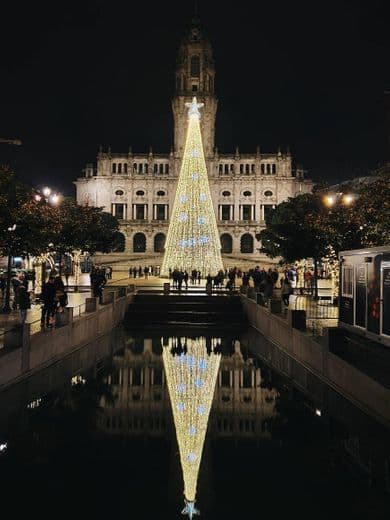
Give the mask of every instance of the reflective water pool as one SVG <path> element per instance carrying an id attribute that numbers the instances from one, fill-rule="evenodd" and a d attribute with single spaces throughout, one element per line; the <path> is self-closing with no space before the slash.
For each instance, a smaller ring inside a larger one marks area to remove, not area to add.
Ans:
<path id="1" fill-rule="evenodd" d="M 151 519 L 180 518 L 182 510 L 189 516 L 199 510 L 202 519 L 271 517 L 280 520 L 292 515 L 302 518 L 327 518 L 380 519 L 389 517 L 389 471 L 390 451 L 387 431 L 319 382 L 306 392 L 262 360 L 257 346 L 263 339 L 252 331 L 236 337 L 214 333 L 209 336 L 190 330 L 179 336 L 169 330 L 153 336 L 141 337 L 118 329 L 109 337 L 101 339 L 99 345 L 89 345 L 61 362 L 0 394 L 0 485 L 3 508 L 10 504 L 14 515 L 108 517 Z M 325 401 L 318 398 L 319 392 L 328 396 Z"/>

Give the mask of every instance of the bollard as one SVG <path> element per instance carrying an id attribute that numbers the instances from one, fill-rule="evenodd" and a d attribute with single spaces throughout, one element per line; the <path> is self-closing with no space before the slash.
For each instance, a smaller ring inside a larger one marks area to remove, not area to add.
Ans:
<path id="1" fill-rule="evenodd" d="M 90 298 L 86 298 L 85 303 L 85 308 L 86 312 L 95 312 L 97 308 L 98 297 L 91 297 Z"/>
<path id="2" fill-rule="evenodd" d="M 289 308 L 288 313 L 288 322 L 289 326 L 298 330 L 302 330 L 302 331 L 306 330 L 306 311 L 304 310 L 290 310 Z"/>
<path id="3" fill-rule="evenodd" d="M 269 309 L 272 314 L 281 314 L 282 312 L 282 303 L 280 299 L 272 298 L 270 299 L 269 300 Z"/>
<path id="4" fill-rule="evenodd" d="M 266 304 L 266 300 L 263 293 L 256 293 L 256 302 L 258 305 L 265 306 Z"/>
<path id="5" fill-rule="evenodd" d="M 164 295 L 168 295 L 170 292 L 170 284 L 169 282 L 165 282 L 163 285 L 163 291 Z"/>

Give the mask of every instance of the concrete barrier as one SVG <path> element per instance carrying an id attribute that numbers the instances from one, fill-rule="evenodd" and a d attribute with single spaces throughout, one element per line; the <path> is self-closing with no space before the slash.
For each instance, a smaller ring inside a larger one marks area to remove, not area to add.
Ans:
<path id="1" fill-rule="evenodd" d="M 309 333 L 293 327 L 295 323 L 292 317 L 296 311 L 289 311 L 289 318 L 285 319 L 270 312 L 269 308 L 264 307 L 245 296 L 241 295 L 242 304 L 250 324 L 262 334 L 265 338 L 278 347 L 279 351 L 283 352 L 299 363 L 305 368 L 363 410 L 364 411 L 390 426 L 390 390 L 386 388 L 339 357 L 329 351 L 329 341 L 337 340 L 342 349 L 342 336 L 334 329 L 330 329 L 318 343 Z M 289 362 L 283 358 L 274 359 L 278 354 L 267 349 L 264 355 L 276 366 L 285 365 Z M 299 379 L 299 370 L 294 376 Z"/>

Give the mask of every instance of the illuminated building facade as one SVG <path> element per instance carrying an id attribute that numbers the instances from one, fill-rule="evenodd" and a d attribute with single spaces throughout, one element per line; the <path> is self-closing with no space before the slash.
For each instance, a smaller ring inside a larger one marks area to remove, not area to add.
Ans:
<path id="1" fill-rule="evenodd" d="M 175 193 L 183 157 L 188 117 L 186 104 L 195 96 L 203 105 L 200 124 L 212 200 L 220 237 L 224 265 L 253 265 L 254 261 L 269 261 L 259 253 L 260 243 L 255 236 L 264 228 L 267 212 L 289 197 L 312 190 L 313 183 L 305 178 L 303 170 L 294 166 L 292 156 L 288 150 L 267 154 L 259 146 L 253 154 L 242 154 L 237 147 L 233 153 L 220 153 L 215 146 L 216 116 L 218 104 L 215 87 L 215 67 L 211 45 L 196 19 L 180 45 L 175 73 L 175 91 L 172 101 L 174 127 L 172 148 L 169 154 L 156 154 L 151 150 L 146 154 L 134 153 L 131 149 L 126 153 L 117 153 L 110 150 L 100 150 L 97 159 L 97 165 L 87 164 L 84 175 L 76 180 L 77 201 L 103 207 L 119 219 L 124 237 L 124 251 L 115 255 L 115 260 L 126 268 L 139 262 L 151 265 L 161 265 L 169 221 L 172 215 Z"/>

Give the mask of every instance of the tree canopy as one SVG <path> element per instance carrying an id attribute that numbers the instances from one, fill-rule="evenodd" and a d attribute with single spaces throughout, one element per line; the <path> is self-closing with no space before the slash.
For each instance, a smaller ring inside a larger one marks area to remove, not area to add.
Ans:
<path id="1" fill-rule="evenodd" d="M 63 253 L 78 251 L 93 253 L 98 252 L 110 252 L 118 247 L 119 224 L 117 219 L 109 213 L 104 212 L 102 208 L 85 205 L 79 205 L 72 199 L 66 198 L 57 205 L 51 205 L 42 198 L 36 197 L 37 192 L 31 188 L 19 182 L 12 171 L 3 167 L 0 171 L 0 254 L 7 257 L 9 253 L 14 256 L 39 255 L 51 249 Z"/>
<path id="2" fill-rule="evenodd" d="M 280 204 L 267 217 L 265 230 L 261 231 L 258 237 L 262 242 L 261 251 L 273 258 L 280 257 L 286 262 L 290 262 L 311 257 L 318 260 L 323 257 L 336 256 L 340 250 L 356 249 L 390 244 L 390 174 L 384 172 L 369 183 L 364 184 L 353 197 L 353 202 L 347 205 L 342 203 L 342 198 L 338 198 L 334 205 L 328 208 L 324 202 L 324 194 L 319 191 L 296 196 Z"/>

